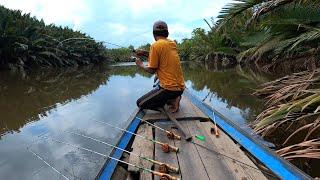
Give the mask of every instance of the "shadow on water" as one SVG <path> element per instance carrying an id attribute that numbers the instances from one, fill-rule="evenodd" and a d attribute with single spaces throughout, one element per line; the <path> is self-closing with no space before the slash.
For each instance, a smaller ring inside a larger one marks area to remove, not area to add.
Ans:
<path id="1" fill-rule="evenodd" d="M 22 73 L 0 72 L 0 92 L 1 96 L 0 103 L 0 111 L 1 115 L 0 126 L 1 137 L 0 142 L 0 179 L 57 179 L 61 178 L 42 162 L 27 151 L 26 146 L 37 153 L 68 177 L 72 179 L 91 179 L 96 176 L 106 159 L 96 155 L 38 137 L 41 133 L 51 137 L 94 150 L 98 152 L 108 154 L 111 149 L 90 140 L 66 133 L 65 131 L 76 131 L 110 143 L 116 143 L 121 134 L 118 130 L 96 123 L 95 120 L 108 122 L 124 128 L 128 123 L 127 119 L 136 107 L 135 101 L 142 95 L 152 88 L 153 80 L 152 76 L 141 72 L 132 63 L 128 63 L 112 66 L 95 66 L 58 70 L 42 70 Z M 263 82 L 263 77 L 242 69 L 216 70 L 198 63 L 183 63 L 183 68 L 188 89 L 193 93 L 203 99 L 211 100 L 212 105 L 219 111 L 242 126 L 247 128 L 247 120 L 251 120 L 263 107 L 262 102 L 250 95 L 259 83 Z"/>

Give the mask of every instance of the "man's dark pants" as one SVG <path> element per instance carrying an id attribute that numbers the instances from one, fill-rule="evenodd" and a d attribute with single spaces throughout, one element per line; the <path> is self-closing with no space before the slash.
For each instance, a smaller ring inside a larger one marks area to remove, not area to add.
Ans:
<path id="1" fill-rule="evenodd" d="M 158 110 L 156 109 L 161 108 L 170 100 L 172 100 L 182 95 L 183 91 L 172 91 L 164 89 L 160 87 L 156 87 L 156 88 L 147 93 L 141 97 L 137 100 L 137 104 L 141 109 L 145 109 Z"/>

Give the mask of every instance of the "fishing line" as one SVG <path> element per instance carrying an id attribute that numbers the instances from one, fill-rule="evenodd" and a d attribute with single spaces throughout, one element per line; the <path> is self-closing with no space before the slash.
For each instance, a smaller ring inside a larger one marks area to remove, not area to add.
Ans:
<path id="1" fill-rule="evenodd" d="M 228 158 L 239 163 L 244 165 L 253 169 L 261 172 L 262 171 L 269 175 L 273 177 L 277 177 L 276 176 L 268 171 L 261 169 L 255 167 L 243 162 L 236 159 L 232 157 L 227 155 L 214 150 L 203 145 L 197 143 L 193 141 L 190 142 L 193 143 L 193 144 L 206 149 L 211 152 L 216 153 L 214 154 L 220 155 L 226 158 Z M 215 115 L 214 111 L 212 110 L 213 119 L 215 127 L 215 135 L 218 136 L 219 136 L 218 129 L 216 124 Z M 212 109 L 215 109 L 211 106 L 213 105 L 210 105 Z M 203 101 L 204 102 L 205 98 Z"/>
<path id="2" fill-rule="evenodd" d="M 175 138 L 179 140 L 181 140 L 181 136 L 175 134 L 174 132 L 167 130 L 164 129 L 151 123 L 147 121 L 145 121 L 142 119 L 138 117 L 135 117 L 138 119 L 142 122 L 146 123 L 152 126 L 153 127 L 154 127 L 166 133 L 167 133 L 167 137 L 170 139 L 174 139 Z"/>
<path id="3" fill-rule="evenodd" d="M 81 136 L 85 138 L 90 139 L 92 140 L 108 146 L 110 146 L 114 148 L 118 149 L 131 155 L 133 155 L 147 161 L 151 162 L 151 163 L 159 165 L 161 169 L 163 169 L 164 172 L 167 172 L 166 168 L 167 169 L 173 172 L 177 173 L 179 172 L 179 168 L 173 166 L 168 164 L 156 161 L 147 157 L 143 156 L 137 154 L 126 150 L 118 147 L 114 145 L 108 143 L 89 136 L 84 135 L 79 133 L 69 131 L 65 131 L 65 132 L 76 135 Z M 160 170 L 160 171 L 161 173 L 162 171 Z"/>
<path id="4" fill-rule="evenodd" d="M 246 166 L 251 168 L 255 170 L 260 172 L 262 171 L 269 175 L 273 177 L 277 177 L 276 176 L 268 171 L 254 167 L 254 166 L 248 164 L 234 158 L 225 154 L 219 152 L 205 146 L 197 143 L 193 141 L 190 142 L 195 145 L 205 149 L 218 155 L 222 155 L 220 156 L 230 159 L 239 163 Z"/>
<path id="5" fill-rule="evenodd" d="M 63 177 L 68 180 L 71 180 L 69 178 L 64 175 L 51 165 L 46 161 L 39 155 L 28 148 L 26 149 L 35 156 L 42 161 L 49 167 L 57 173 Z"/>
<path id="6" fill-rule="evenodd" d="M 144 167 L 129 163 L 130 162 L 123 161 L 119 159 L 109 156 L 105 154 L 100 153 L 96 151 L 82 147 L 69 143 L 52 138 L 46 137 L 52 141 L 59 143 L 68 145 L 75 148 L 87 151 L 91 153 L 96 154 L 102 156 L 106 158 L 109 158 L 116 161 L 132 166 L 144 171 L 148 172 L 161 177 L 166 177 L 170 179 L 171 180 L 178 180 L 180 179 L 172 176 L 171 176 L 168 174 L 163 173 L 151 170 L 152 169 L 144 168 Z"/>
<path id="7" fill-rule="evenodd" d="M 151 139 L 146 137 L 132 132 L 119 127 L 113 125 L 109 123 L 100 121 L 95 121 L 102 124 L 107 125 L 114 128 L 128 133 L 149 141 L 154 142 L 152 143 L 158 144 L 162 146 L 162 150 L 167 153 L 171 151 L 169 150 L 175 151 L 173 152 L 178 152 L 179 150 L 180 149 L 176 147 L 156 140 Z"/>

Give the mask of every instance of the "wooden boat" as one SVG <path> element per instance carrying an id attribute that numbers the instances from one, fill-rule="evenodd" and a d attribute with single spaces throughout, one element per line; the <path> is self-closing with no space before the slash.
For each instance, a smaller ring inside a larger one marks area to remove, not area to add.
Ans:
<path id="1" fill-rule="evenodd" d="M 180 172 L 176 174 L 170 173 L 170 175 L 181 179 L 199 180 L 204 179 L 280 179 L 311 179 L 308 175 L 280 157 L 266 147 L 259 141 L 203 102 L 189 92 L 185 91 L 181 100 L 179 112 L 173 115 L 193 137 L 192 141 L 188 142 L 184 140 L 169 140 L 164 132 L 145 123 L 144 121 L 150 122 L 165 129 L 170 129 L 177 133 L 179 133 L 175 126 L 164 114 L 154 111 L 147 111 L 137 110 L 130 119 L 131 122 L 125 130 L 132 132 L 164 142 L 179 148 L 179 152 L 164 153 L 160 147 L 149 141 L 146 141 L 129 133 L 123 133 L 117 145 L 120 148 L 128 150 L 140 155 L 179 167 Z M 152 174 L 124 164 L 109 158 L 96 178 L 101 180 L 114 179 L 165 179 Z M 120 149 L 113 149 L 110 156 L 116 159 L 120 159 L 124 161 L 151 169 L 157 170 L 157 167 L 151 163 L 131 155 L 125 154 Z M 217 124 L 220 131 L 219 137 L 215 136 L 211 131 L 214 126 L 214 120 Z M 195 138 L 195 136 L 202 137 L 202 139 Z"/>

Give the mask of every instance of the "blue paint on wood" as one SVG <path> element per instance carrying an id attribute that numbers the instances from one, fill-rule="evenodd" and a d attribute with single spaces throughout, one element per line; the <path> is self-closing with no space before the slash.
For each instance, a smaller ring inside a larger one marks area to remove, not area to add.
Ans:
<path id="1" fill-rule="evenodd" d="M 108 159 L 106 164 L 101 172 L 101 173 L 98 179 L 101 180 L 107 180 L 111 179 L 112 175 L 114 172 L 118 163 L 118 161 L 110 159 Z M 140 110 L 132 121 L 129 125 L 126 130 L 131 132 L 135 132 L 138 127 L 140 123 L 140 119 L 137 118 L 142 118 L 144 114 L 144 112 Z M 134 136 L 131 134 L 126 132 L 125 131 L 119 141 L 117 146 L 120 148 L 125 149 L 132 138 Z M 120 159 L 123 153 L 124 152 L 118 149 L 114 149 L 113 153 L 110 154 L 111 157 L 118 159 Z"/>
<path id="2" fill-rule="evenodd" d="M 312 179 L 310 177 L 299 169 L 294 166 L 272 152 L 266 147 L 257 141 L 246 132 L 242 130 L 236 125 L 228 119 L 218 115 L 215 112 L 215 118 L 216 122 L 219 126 L 221 128 L 236 141 L 241 145 L 255 157 L 258 159 L 267 167 L 274 173 L 282 179 L 288 180 L 303 179 Z M 212 120 L 214 115 L 215 110 L 187 91 L 185 91 L 185 95 L 190 99 L 193 104 L 197 106 L 200 110 Z"/>

